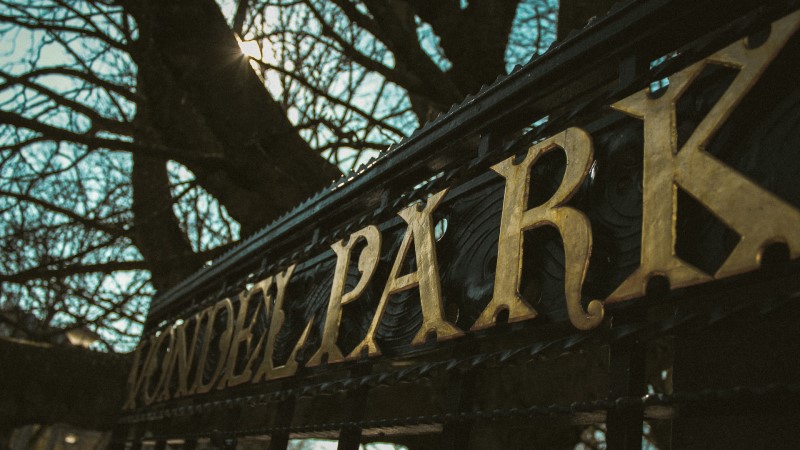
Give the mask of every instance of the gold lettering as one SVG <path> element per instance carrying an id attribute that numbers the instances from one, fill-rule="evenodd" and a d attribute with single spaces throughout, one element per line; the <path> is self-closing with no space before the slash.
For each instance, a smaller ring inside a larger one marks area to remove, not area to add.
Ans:
<path id="1" fill-rule="evenodd" d="M 230 299 L 225 298 L 207 309 L 207 314 L 208 318 L 203 336 L 203 343 L 196 371 L 195 379 L 192 388 L 192 392 L 200 394 L 209 392 L 213 388 L 216 381 L 225 366 L 226 358 L 232 337 L 233 329 L 233 307 Z M 219 336 L 218 349 L 219 355 L 216 361 L 216 365 L 208 381 L 204 383 L 205 366 L 206 366 L 211 343 L 214 339 L 214 328 L 217 317 L 222 310 L 226 310 L 226 318 L 225 329 Z"/>
<path id="2" fill-rule="evenodd" d="M 655 275 L 666 276 L 672 288 L 688 286 L 757 269 L 764 246 L 777 242 L 787 244 L 792 258 L 800 258 L 800 211 L 704 151 L 709 143 L 789 39 L 800 27 L 800 10 L 773 23 L 768 40 L 754 49 L 744 40 L 731 45 L 671 76 L 668 90 L 658 98 L 650 98 L 646 88 L 612 105 L 615 109 L 643 121 L 644 143 L 642 240 L 640 265 L 604 302 L 613 303 L 644 296 L 648 280 Z M 283 308 L 287 286 L 296 268 L 294 264 L 281 273 L 263 280 L 239 296 L 239 308 L 235 318 L 232 301 L 227 298 L 195 314 L 193 318 L 151 336 L 137 346 L 127 382 L 128 390 L 123 410 L 135 409 L 140 398 L 145 405 L 170 399 L 170 381 L 178 368 L 175 398 L 233 386 L 292 376 L 298 369 L 297 354 L 306 344 L 314 318 L 307 323 L 285 364 L 276 367 L 273 357 L 277 337 L 286 318 Z M 500 311 L 508 311 L 509 323 L 532 319 L 538 312 L 520 296 L 524 231 L 547 225 L 555 227 L 563 239 L 565 259 L 564 288 L 568 315 L 575 328 L 588 330 L 603 322 L 604 304 L 593 299 L 584 311 L 580 298 L 592 248 L 591 223 L 582 212 L 566 205 L 588 174 L 593 157 L 591 137 L 582 129 L 573 127 L 530 147 L 522 162 L 515 164 L 513 156 L 491 167 L 505 182 L 493 297 L 470 330 L 479 330 L 494 326 Z M 423 324 L 410 344 L 421 345 L 432 332 L 440 342 L 465 334 L 444 316 L 432 214 L 448 193 L 446 189 L 431 196 L 424 205 L 414 204 L 397 213 L 408 225 L 366 336 L 346 358 L 381 355 L 375 336 L 391 295 L 419 288 Z M 360 298 L 373 276 L 379 263 L 382 240 L 380 230 L 372 224 L 331 245 L 337 258 L 321 344 L 306 365 L 318 366 L 326 355 L 329 364 L 346 359 L 337 344 L 343 306 Z M 680 258 L 675 253 L 677 193 L 679 186 L 741 236 L 739 242 L 715 274 L 709 275 Z M 677 142 L 676 103 L 709 63 L 739 70 L 734 80 L 680 149 Z M 568 157 L 564 177 L 555 194 L 544 204 L 527 210 L 532 165 L 543 155 L 560 147 Z M 359 280 L 351 291 L 345 292 L 353 248 L 362 240 L 367 242 L 358 259 Z M 253 347 L 253 330 L 262 312 L 269 316 L 269 328 Z M 401 276 L 400 272 L 413 242 L 418 270 Z M 219 355 L 209 377 L 204 377 L 212 344 L 217 339 Z M 263 293 L 263 302 L 256 305 L 248 322 L 248 310 L 255 294 Z M 239 374 L 236 367 L 242 344 L 248 360 Z M 224 311 L 224 331 L 215 337 L 215 330 Z M 190 320 L 194 321 L 190 340 L 186 335 Z M 260 364 L 253 375 L 253 366 L 260 356 Z M 194 366 L 194 377 L 190 386 L 189 374 Z M 275 283 L 277 295 L 269 293 Z"/>
<path id="3" fill-rule="evenodd" d="M 131 409 L 135 407 L 136 398 L 141 391 L 145 405 L 149 405 L 156 401 L 165 401 L 171 397 L 170 388 L 170 381 L 177 365 L 178 373 L 178 388 L 173 396 L 178 397 L 192 394 L 195 390 L 187 388 L 187 380 L 190 368 L 194 359 L 202 317 L 210 312 L 210 308 L 194 315 L 195 325 L 191 344 L 187 346 L 185 332 L 188 322 L 167 329 L 156 335 L 151 336 L 147 342 L 142 342 L 135 351 L 134 364 L 131 370 L 128 381 L 129 390 L 124 409 Z M 158 366 L 159 350 L 168 337 L 169 341 L 161 363 L 162 371 L 154 390 L 150 391 L 150 384 Z M 140 370 L 138 370 L 143 348 L 149 344 L 149 348 Z"/>
<path id="4" fill-rule="evenodd" d="M 279 331 L 283 324 L 285 319 L 285 314 L 282 309 L 287 285 L 297 265 L 293 264 L 282 273 L 276 276 L 277 288 L 277 294 L 274 301 L 268 334 L 262 362 L 252 379 L 253 384 L 263 379 L 269 380 L 291 376 L 296 372 L 298 365 L 296 358 L 299 351 L 305 344 L 313 322 L 313 318 L 309 321 L 284 366 L 274 366 L 273 358 L 275 341 Z M 271 299 L 267 299 L 267 303 L 271 303 Z"/>
<path id="5" fill-rule="evenodd" d="M 321 364 L 323 357 L 327 355 L 327 362 L 331 364 L 343 361 L 344 356 L 336 343 L 341 320 L 342 306 L 355 300 L 361 295 L 374 274 L 380 257 L 381 241 L 380 231 L 375 225 L 370 225 L 352 234 L 346 245 L 342 239 L 331 246 L 337 257 L 331 292 L 325 322 L 322 342 L 319 348 L 306 364 L 310 367 Z M 357 284 L 352 290 L 346 293 L 344 291 L 350 263 L 351 253 L 356 243 L 362 239 L 366 241 L 366 246 L 359 255 L 358 268 L 362 275 Z"/>
<path id="6" fill-rule="evenodd" d="M 125 403 L 123 406 L 124 411 L 136 408 L 136 398 L 138 395 L 145 378 L 145 374 L 148 369 L 148 364 L 153 352 L 153 346 L 155 337 L 151 336 L 147 341 L 142 340 L 136 348 L 134 354 L 134 360 L 129 375 L 127 383 L 128 387 L 128 395 Z M 141 370 L 140 365 L 141 357 L 143 350 L 149 343 L 149 348 L 144 360 L 141 364 Z"/>
<path id="7" fill-rule="evenodd" d="M 774 23 L 768 40 L 756 49 L 749 49 L 745 41 L 736 42 L 707 58 L 670 77 L 670 84 L 663 96 L 653 99 L 643 90 L 613 105 L 617 109 L 644 121 L 644 167 L 641 265 L 606 300 L 606 304 L 643 296 L 648 281 L 653 274 L 667 277 L 672 288 L 707 282 L 713 278 L 680 258 L 675 253 L 676 231 L 676 204 L 677 186 L 681 187 L 740 235 L 740 241 L 713 277 L 717 279 L 757 269 L 764 245 L 776 242 L 786 243 L 793 258 L 800 256 L 800 213 L 788 204 L 732 169 L 704 150 L 715 134 L 755 83 L 789 38 L 800 27 L 800 13 L 795 13 Z M 708 63 L 739 69 L 738 75 L 679 151 L 677 147 L 676 102 Z"/>
<path id="8" fill-rule="evenodd" d="M 174 360 L 170 374 L 171 374 L 176 366 L 178 371 L 178 382 L 177 389 L 173 396 L 177 398 L 181 396 L 189 395 L 193 392 L 189 389 L 188 382 L 189 372 L 195 357 L 201 323 L 204 315 L 209 311 L 206 309 L 194 315 L 194 317 L 177 326 L 175 330 L 175 350 L 172 355 Z M 186 329 L 189 324 L 190 320 L 194 320 L 192 339 L 187 346 Z"/>
<path id="9" fill-rule="evenodd" d="M 161 367 L 161 373 L 157 384 L 156 385 L 151 401 L 161 401 L 169 399 L 169 380 L 172 370 L 174 359 L 173 354 L 174 356 L 175 337 L 173 328 L 170 327 L 161 332 L 163 337 L 162 342 L 168 341 L 166 349 L 163 356 Z M 145 397 L 146 403 L 148 393 L 146 388 L 145 391 Z"/>
<path id="10" fill-rule="evenodd" d="M 494 325 L 499 312 L 505 310 L 509 312 L 509 323 L 535 318 L 538 313 L 519 296 L 519 284 L 522 268 L 522 253 L 523 231 L 545 225 L 554 226 L 562 236 L 565 255 L 565 294 L 569 318 L 575 327 L 583 330 L 595 327 L 602 321 L 604 313 L 603 304 L 596 300 L 589 302 L 587 314 L 581 304 L 581 289 L 587 269 L 592 246 L 591 226 L 587 217 L 578 210 L 564 205 L 574 195 L 583 179 L 587 176 L 593 156 L 591 137 L 582 129 L 573 127 L 531 147 L 523 161 L 514 165 L 514 157 L 509 158 L 491 168 L 506 179 L 499 237 L 496 275 L 493 298 L 470 329 L 475 330 L 485 329 Z M 531 168 L 539 157 L 556 148 L 561 148 L 565 151 L 567 160 L 563 181 L 554 195 L 546 203 L 528 210 L 524 210 L 528 201 L 531 173 Z"/>
<path id="11" fill-rule="evenodd" d="M 142 397 L 145 405 L 151 405 L 156 399 L 160 386 L 163 381 L 165 375 L 164 370 L 167 368 L 169 356 L 168 352 L 165 352 L 164 357 L 161 361 L 162 373 L 156 383 L 155 389 L 151 392 L 150 387 L 152 383 L 152 378 L 156 371 L 159 365 L 159 351 L 166 340 L 169 336 L 169 342 L 168 346 L 172 344 L 172 336 L 171 329 L 167 329 L 160 332 L 155 338 L 149 356 L 144 375 L 145 378 L 142 384 Z"/>
<path id="12" fill-rule="evenodd" d="M 409 206 L 397 213 L 409 224 L 395 260 L 372 322 L 365 338 L 350 354 L 348 358 L 358 358 L 365 349 L 371 357 L 382 354 L 375 341 L 375 334 L 382 318 L 389 296 L 396 293 L 417 287 L 419 287 L 423 319 L 422 327 L 412 341 L 411 345 L 419 345 L 425 342 L 426 336 L 434 331 L 439 341 L 462 336 L 463 332 L 443 318 L 444 313 L 436 254 L 432 214 L 448 191 L 444 190 L 430 196 L 424 208 L 417 204 Z M 415 272 L 400 276 L 399 273 L 413 240 L 417 265 Z"/>
<path id="13" fill-rule="evenodd" d="M 251 349 L 253 337 L 252 329 L 257 322 L 263 303 L 257 303 L 251 319 L 247 326 L 244 325 L 251 300 L 257 293 L 261 292 L 265 299 L 267 297 L 267 293 L 272 284 L 273 278 L 269 277 L 255 285 L 248 291 L 240 294 L 239 309 L 236 321 L 234 335 L 228 355 L 225 373 L 219 384 L 221 388 L 226 386 L 230 387 L 245 383 L 252 377 L 253 354 L 258 350 Z M 248 361 L 240 374 L 235 373 L 239 349 L 242 343 L 245 344 Z M 257 346 L 260 347 L 260 340 Z"/>

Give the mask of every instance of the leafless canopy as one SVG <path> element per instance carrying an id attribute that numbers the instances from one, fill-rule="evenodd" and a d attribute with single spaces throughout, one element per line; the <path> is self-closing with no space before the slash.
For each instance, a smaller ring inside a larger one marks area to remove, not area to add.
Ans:
<path id="1" fill-rule="evenodd" d="M 218 5 L 211 0 L 1 0 L 0 5 L 0 199 L 0 308 L 29 311 L 35 320 L 17 321 L 11 313 L 0 316 L 9 325 L 23 327 L 30 338 L 48 340 L 59 330 L 84 327 L 101 335 L 101 349 L 128 350 L 136 340 L 150 296 L 204 265 L 246 233 L 252 233 L 342 172 L 347 172 L 509 68 L 544 50 L 554 40 L 557 3 L 552 0 L 455 0 L 436 2 L 420 0 L 221 0 Z"/>

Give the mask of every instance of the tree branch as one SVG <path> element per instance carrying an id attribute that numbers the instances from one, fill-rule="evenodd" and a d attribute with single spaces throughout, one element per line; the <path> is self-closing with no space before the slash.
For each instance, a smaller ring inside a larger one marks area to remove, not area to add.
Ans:
<path id="1" fill-rule="evenodd" d="M 94 273 L 99 273 L 108 274 L 119 271 L 142 270 L 147 270 L 147 263 L 144 261 L 110 261 L 112 262 L 89 264 L 71 264 L 60 268 L 42 267 L 37 267 L 10 274 L 0 274 L 0 282 L 6 282 L 18 284 L 22 284 L 35 279 L 42 279 L 61 278 L 74 275 L 80 275 Z"/>
<path id="2" fill-rule="evenodd" d="M 22 201 L 40 206 L 50 211 L 67 217 L 87 227 L 99 230 L 117 237 L 126 237 L 130 233 L 119 227 L 108 225 L 97 219 L 91 219 L 83 216 L 70 209 L 65 208 L 26 194 L 18 193 L 5 190 L 0 190 L 0 196 L 10 197 Z"/>
<path id="3" fill-rule="evenodd" d="M 380 74 L 390 81 L 408 90 L 424 95 L 430 92 L 430 87 L 424 83 L 416 74 L 396 68 L 391 68 L 363 54 L 350 43 L 343 38 L 327 23 L 322 15 L 310 2 L 306 1 L 307 5 L 319 22 L 322 29 L 322 34 L 334 40 L 340 47 L 343 54 L 366 69 Z"/>
<path id="4" fill-rule="evenodd" d="M 356 106 L 351 102 L 345 101 L 331 95 L 313 85 L 295 71 L 289 71 L 281 67 L 270 64 L 260 60 L 254 60 L 257 64 L 266 69 L 275 71 L 291 78 L 316 95 L 324 98 L 332 103 L 342 106 L 352 111 L 367 120 L 368 124 L 383 128 L 394 133 L 399 137 L 406 136 L 401 130 L 389 124 L 384 122 Z"/>
<path id="5" fill-rule="evenodd" d="M 232 29 L 237 35 L 241 36 L 243 31 L 244 22 L 246 18 L 246 15 L 250 0 L 238 0 L 237 8 L 233 20 Z"/>
<path id="6" fill-rule="evenodd" d="M 389 42 L 388 46 L 398 61 L 397 66 L 411 70 L 430 88 L 416 93 L 425 95 L 429 101 L 438 104 L 443 107 L 461 100 L 464 94 L 459 88 L 434 62 L 422 48 L 417 35 L 416 25 L 414 12 L 404 2 L 388 2 L 380 0 L 365 0 L 365 4 L 387 37 Z M 451 2 L 433 2 L 438 3 L 453 3 Z"/>
<path id="7" fill-rule="evenodd" d="M 117 134 L 124 135 L 130 135 L 133 129 L 129 123 L 117 121 L 101 115 L 93 108 L 71 99 L 43 86 L 21 77 L 17 77 L 0 70 L 0 75 L 10 82 L 0 85 L 0 91 L 9 87 L 14 82 L 40 93 L 53 101 L 57 104 L 71 109 L 76 112 L 90 119 L 92 123 L 92 129 L 107 131 Z"/>
<path id="8" fill-rule="evenodd" d="M 6 15 L 0 15 L 0 22 L 6 22 L 24 28 L 32 30 L 45 30 L 49 32 L 62 32 L 73 33 L 77 35 L 94 38 L 116 49 L 126 51 L 128 50 L 128 46 L 113 39 L 103 33 L 88 30 L 83 28 L 79 28 L 63 25 L 63 22 L 28 22 L 17 17 Z"/>
<path id="9" fill-rule="evenodd" d="M 67 141 L 88 146 L 92 149 L 102 148 L 154 156 L 184 162 L 214 163 L 224 165 L 226 159 L 221 155 L 210 155 L 177 149 L 161 145 L 149 144 L 97 137 L 91 134 L 77 133 L 27 118 L 18 114 L 6 111 L 0 111 L 0 124 L 6 124 L 40 133 L 49 139 L 55 141 Z"/>
<path id="10" fill-rule="evenodd" d="M 17 80 L 27 80 L 42 76 L 53 75 L 62 75 L 74 77 L 93 84 L 106 90 L 118 94 L 123 97 L 132 102 L 137 102 L 142 100 L 142 96 L 137 93 L 118 85 L 105 80 L 90 72 L 86 72 L 63 66 L 57 66 L 53 67 L 47 67 L 35 69 L 15 77 Z M 2 84 L 0 88 L 4 88 L 6 84 Z"/>

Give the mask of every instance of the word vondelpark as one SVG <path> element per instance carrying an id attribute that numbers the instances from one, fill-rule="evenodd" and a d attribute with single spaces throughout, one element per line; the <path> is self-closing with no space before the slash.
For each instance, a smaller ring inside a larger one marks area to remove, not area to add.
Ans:
<path id="1" fill-rule="evenodd" d="M 512 156 L 491 167 L 505 181 L 493 293 L 487 306 L 469 330 L 462 330 L 445 318 L 439 271 L 436 249 L 433 213 L 447 193 L 445 189 L 396 213 L 408 225 L 365 338 L 347 355 L 337 345 L 343 305 L 357 301 L 376 273 L 383 238 L 378 226 L 369 225 L 330 245 L 337 257 L 320 346 L 304 364 L 310 367 L 381 355 L 375 338 L 390 296 L 405 290 L 418 289 L 423 323 L 410 345 L 424 344 L 433 333 L 438 341 L 460 338 L 467 332 L 494 327 L 499 314 L 505 310 L 511 323 L 535 318 L 538 312 L 522 299 L 518 291 L 522 274 L 523 231 L 548 225 L 558 230 L 564 243 L 564 290 L 569 321 L 578 329 L 587 330 L 597 327 L 604 319 L 604 305 L 642 297 L 652 276 L 666 277 L 671 288 L 690 286 L 758 269 L 761 252 L 768 244 L 786 244 L 791 258 L 800 257 L 800 211 L 707 153 L 704 148 L 800 25 L 800 16 L 796 13 L 774 23 L 768 40 L 753 48 L 743 39 L 669 77 L 669 88 L 656 99 L 645 89 L 609 106 L 644 123 L 643 200 L 640 266 L 605 299 L 591 300 L 585 310 L 580 297 L 592 249 L 592 227 L 585 213 L 567 204 L 589 173 L 594 160 L 592 137 L 580 127 L 570 127 L 530 147 L 522 159 Z M 220 389 L 292 376 L 298 369 L 297 354 L 305 346 L 312 322 L 308 323 L 284 365 L 277 365 L 273 358 L 276 339 L 285 319 L 283 311 L 286 288 L 297 264 L 254 284 L 235 299 L 227 298 L 166 327 L 140 343 L 130 375 L 126 409 Z M 675 255 L 677 188 L 684 190 L 740 236 L 735 248 L 715 273 L 707 274 Z M 679 149 L 676 122 L 676 102 L 703 70 L 710 63 L 739 70 L 732 83 Z M 560 186 L 544 204 L 527 208 L 532 165 L 545 154 L 560 149 L 566 154 L 566 169 Z M 361 248 L 357 264 L 360 276 L 354 288 L 345 290 L 352 255 L 356 247 Z M 411 273 L 401 273 L 412 245 L 417 268 Z M 259 313 L 269 316 L 269 328 L 258 334 L 254 326 Z"/>

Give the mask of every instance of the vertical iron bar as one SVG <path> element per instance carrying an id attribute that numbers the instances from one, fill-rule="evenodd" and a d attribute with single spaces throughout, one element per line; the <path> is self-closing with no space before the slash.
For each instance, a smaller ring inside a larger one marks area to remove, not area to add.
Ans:
<path id="1" fill-rule="evenodd" d="M 356 450 L 360 447 L 361 428 L 354 426 L 345 426 L 339 433 L 337 450 Z"/>
<path id="2" fill-rule="evenodd" d="M 291 396 L 280 402 L 277 408 L 276 414 L 280 414 L 275 419 L 274 427 L 283 428 L 286 430 L 274 432 L 271 435 L 269 450 L 286 450 L 288 445 L 289 435 L 288 427 L 291 425 L 293 417 L 295 405 L 295 397 Z"/>
<path id="3" fill-rule="evenodd" d="M 237 446 L 238 442 L 235 436 L 227 435 L 227 436 L 219 432 L 214 432 L 211 436 L 211 443 L 212 449 L 217 450 L 235 450 Z"/>
<path id="4" fill-rule="evenodd" d="M 130 439 L 131 435 L 136 433 L 132 433 L 129 427 L 117 424 L 112 430 L 111 441 L 109 448 L 113 450 L 126 450 L 128 445 L 128 444 L 132 442 Z"/>
<path id="5" fill-rule="evenodd" d="M 351 423 L 340 431 L 338 439 L 337 450 L 358 450 L 360 445 L 362 430 L 357 424 L 363 419 L 366 406 L 368 392 L 369 388 L 366 386 L 362 386 L 349 392 L 347 396 L 345 413 L 347 418 Z M 371 365 L 364 364 L 354 367 L 350 374 L 351 378 L 361 377 L 367 374 L 371 371 Z"/>
<path id="6" fill-rule="evenodd" d="M 460 372 L 455 370 L 449 377 L 445 400 L 446 411 L 456 413 L 463 411 L 469 407 L 473 396 L 473 392 L 475 377 L 473 371 L 468 369 Z M 444 450 L 455 450 L 468 448 L 471 430 L 473 421 L 468 421 L 451 421 L 444 423 L 441 438 L 440 448 Z"/>
<path id="7" fill-rule="evenodd" d="M 644 345 L 636 339 L 626 339 L 611 345 L 610 352 L 609 379 L 609 399 L 615 399 L 623 397 L 635 397 L 644 395 L 646 387 L 645 382 L 645 356 Z M 624 407 L 609 411 L 606 422 L 606 436 L 607 448 L 614 450 L 621 449 L 626 450 L 641 449 L 642 445 L 643 419 L 643 409 L 638 406 L 628 407 Z"/>
<path id="8" fill-rule="evenodd" d="M 348 395 L 348 401 L 350 405 L 350 412 L 349 416 L 351 423 L 340 431 L 338 439 L 337 450 L 358 450 L 360 445 L 362 430 L 357 424 L 363 416 L 363 410 L 366 405 L 367 391 L 367 387 L 362 387 Z"/>

